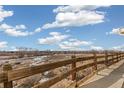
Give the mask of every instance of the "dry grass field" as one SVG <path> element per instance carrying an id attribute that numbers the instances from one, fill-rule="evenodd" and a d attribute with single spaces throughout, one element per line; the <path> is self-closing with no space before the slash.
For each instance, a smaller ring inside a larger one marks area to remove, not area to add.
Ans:
<path id="1" fill-rule="evenodd" d="M 2 68 L 4 64 L 8 63 L 12 65 L 13 69 L 18 69 L 28 67 L 39 65 L 47 63 L 51 63 L 64 60 L 71 59 L 71 58 L 73 54 L 55 54 L 53 55 L 43 56 L 27 57 L 14 59 L 8 59 L 6 60 L 7 59 L 1 60 L 4 58 L 8 58 L 6 57 L 8 56 L 0 56 L 1 61 L 0 62 L 0 72 L 2 72 Z M 64 73 L 70 70 L 71 68 L 71 63 L 70 65 L 64 66 L 42 73 L 27 77 L 19 80 L 13 81 L 13 87 L 24 88 L 28 88 L 32 87 L 40 82 L 41 83 L 50 79 L 57 75 L 61 75 L 59 74 Z M 51 86 L 52 87 L 62 88 L 67 87 L 73 83 L 72 79 L 71 81 L 71 76 L 68 76 L 68 77 Z M 93 68 L 91 67 L 86 69 L 85 69 L 78 72 L 77 75 L 77 81 L 81 80 L 82 79 L 86 76 L 92 73 L 93 72 Z M 88 61 L 77 62 L 76 65 L 78 67 L 85 64 L 91 63 L 94 61 L 92 60 L 86 60 Z M 93 56 L 93 54 L 75 54 L 76 57 L 80 57 Z M 105 65 L 98 64 L 98 69 L 103 68 Z M 101 61 L 99 60 L 103 60 L 106 58 L 100 58 L 97 60 Z M 0 87 L 3 87 L 3 84 L 1 84 Z M 102 54 L 97 54 L 100 55 L 104 55 Z M 9 55 L 8 57 L 9 58 Z"/>

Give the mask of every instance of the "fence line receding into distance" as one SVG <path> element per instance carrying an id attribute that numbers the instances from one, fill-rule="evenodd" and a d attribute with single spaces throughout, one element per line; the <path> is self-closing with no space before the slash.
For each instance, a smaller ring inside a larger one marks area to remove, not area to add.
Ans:
<path id="1" fill-rule="evenodd" d="M 103 55 L 99 55 L 96 53 L 99 53 L 94 51 L 92 56 L 79 57 L 74 55 L 73 54 L 72 58 L 67 60 L 55 62 L 42 64 L 43 65 L 34 66 L 25 68 L 17 69 L 12 69 L 12 66 L 10 64 L 6 64 L 3 66 L 3 70 L 0 74 L 0 83 L 3 83 L 4 84 L 4 88 L 12 88 L 13 86 L 13 81 L 21 79 L 34 75 L 42 73 L 46 71 L 49 71 L 55 69 L 59 67 L 70 65 L 72 66 L 70 70 L 64 73 L 62 73 L 42 83 L 39 83 L 32 87 L 39 88 L 44 88 L 49 87 L 64 79 L 65 78 L 66 78 L 71 75 L 72 76 L 71 80 L 76 82 L 77 80 L 77 76 L 76 73 L 84 69 L 86 69 L 92 67 L 94 72 L 96 72 L 100 69 L 96 68 L 98 67 L 98 64 L 103 64 L 107 67 L 115 63 L 120 61 L 120 60 L 124 59 L 124 52 L 113 52 L 105 51 L 100 54 L 104 54 Z M 88 63 L 77 67 L 76 64 L 78 62 L 86 61 L 89 60 L 93 60 L 93 62 L 92 63 Z M 97 60 L 100 58 L 104 58 L 104 60 Z M 77 83 L 75 85 L 75 87 L 77 87 Z"/>

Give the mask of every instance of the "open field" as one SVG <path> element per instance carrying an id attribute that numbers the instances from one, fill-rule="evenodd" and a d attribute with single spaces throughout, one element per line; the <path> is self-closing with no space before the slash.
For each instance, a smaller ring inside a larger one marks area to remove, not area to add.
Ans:
<path id="1" fill-rule="evenodd" d="M 31 55 L 30 53 L 30 56 L 27 54 L 24 55 L 24 53 L 20 52 L 20 55 L 13 54 L 6 55 L 8 54 L 3 54 L 3 56 L 1 52 L 0 61 L 0 71 L 2 74 L 4 65 L 9 64 L 11 65 L 13 70 L 18 71 L 22 69 L 31 68 L 35 70 L 35 68 L 36 66 L 39 67 L 45 64 L 50 64 L 58 62 L 63 62 L 66 60 L 70 60 L 71 58 L 71 62 L 75 61 L 73 60 L 73 56 L 75 60 L 75 58 L 83 58 L 87 57 L 89 58 L 85 60 L 81 60 L 78 62 L 76 62 L 76 66 L 77 68 L 85 65 L 94 63 L 96 61 L 101 61 L 106 60 L 106 53 L 107 52 L 99 52 L 91 51 L 89 52 L 71 52 L 73 53 L 67 52 L 69 53 L 61 52 L 53 53 L 53 52 L 46 54 L 42 55 L 44 54 Z M 73 67 L 73 63 L 71 64 L 64 63 L 68 65 L 66 65 L 53 67 L 53 68 L 56 68 L 52 70 L 52 65 L 51 65 L 51 69 L 47 71 L 44 70 L 45 69 L 47 69 L 47 66 L 43 69 L 44 71 L 43 70 L 42 72 L 42 67 L 38 69 L 41 69 L 41 70 L 37 71 L 39 72 L 35 74 L 32 73 L 32 75 L 28 75 L 24 76 L 26 78 L 19 78 L 14 80 L 13 82 L 13 87 L 22 87 L 26 88 L 33 87 L 35 86 L 36 88 L 38 84 L 43 83 L 45 82 L 53 79 L 54 82 L 54 77 L 61 76 L 62 73 L 68 73 Z M 55 83 L 54 85 L 54 83 L 49 87 L 70 87 L 74 82 L 75 84 L 74 76 L 70 74 L 70 75 L 65 76 L 65 78 L 64 79 L 60 79 L 60 81 Z M 76 73 L 76 82 L 82 80 L 83 78 L 84 80 L 86 76 L 93 74 L 94 70 L 95 72 L 95 68 L 96 67 L 92 66 L 81 70 Z M 116 54 L 116 52 L 108 52 L 107 55 L 109 55 L 107 60 L 111 60 L 111 58 L 116 58 L 116 56 L 114 54 Z M 97 69 L 105 68 L 106 64 L 97 64 Z M 16 75 L 20 76 L 18 75 L 24 74 L 22 72 L 16 74 Z M 1 83 L 0 87 L 3 87 L 3 84 Z M 95 56 L 98 57 L 97 59 L 94 59 Z M 113 53 L 113 55 L 112 57 L 111 55 Z M 109 64 L 111 64 L 110 62 Z M 12 78 L 14 79 L 14 77 Z M 46 84 L 45 86 L 47 86 Z M 94 54 L 95 52 L 95 55 Z M 25 74 L 25 71 L 24 72 Z"/>

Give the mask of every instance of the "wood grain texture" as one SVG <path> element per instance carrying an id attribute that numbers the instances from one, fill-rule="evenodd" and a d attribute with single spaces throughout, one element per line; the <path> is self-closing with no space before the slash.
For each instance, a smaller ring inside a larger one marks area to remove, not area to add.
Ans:
<path id="1" fill-rule="evenodd" d="M 44 72 L 49 70 L 64 66 L 71 64 L 73 63 L 71 62 L 77 62 L 87 60 L 94 58 L 92 56 L 90 57 L 78 58 L 62 61 L 50 63 L 45 64 L 37 66 L 29 67 L 21 69 L 14 70 L 10 71 L 8 71 L 8 81 L 11 81 L 16 80 L 30 76 Z"/>
<path id="2" fill-rule="evenodd" d="M 96 68 L 98 64 L 106 64 L 106 66 L 109 66 L 117 62 L 122 59 L 124 59 L 124 54 L 120 53 L 112 53 L 112 54 L 105 52 L 104 55 L 98 55 L 96 54 L 92 56 L 77 57 L 79 58 L 74 57 L 74 58 L 62 61 L 55 62 L 43 64 L 41 65 L 29 67 L 20 69 L 13 70 L 7 71 L 9 70 L 2 72 L 4 73 L 0 73 L 0 83 L 7 83 L 7 84 L 11 82 L 12 85 L 12 81 L 18 80 L 23 78 L 31 76 L 37 74 L 43 73 L 43 72 L 58 68 L 59 67 L 65 66 L 71 64 L 72 64 L 72 69 L 69 71 L 65 73 L 63 73 L 54 77 L 49 80 L 39 84 L 33 87 L 42 87 L 44 88 L 49 87 L 65 78 L 70 75 L 74 76 L 73 77 L 73 79 L 71 80 L 75 81 L 76 79 L 76 75 L 75 73 L 81 70 L 96 66 Z M 76 63 L 82 61 L 80 62 L 84 61 L 88 61 L 89 60 L 93 60 L 93 63 L 88 63 L 78 67 L 76 67 Z M 102 60 L 98 60 L 96 59 L 101 59 L 99 58 L 103 58 Z M 97 69 L 96 70 L 97 72 Z"/>
<path id="3" fill-rule="evenodd" d="M 6 82 L 7 80 L 7 74 L 5 73 L 0 73 L 0 83 Z"/>
<path id="4" fill-rule="evenodd" d="M 39 84 L 35 85 L 34 88 L 47 88 L 60 81 L 70 75 L 80 70 L 85 69 L 88 67 L 90 67 L 94 65 L 94 63 L 89 63 L 91 64 L 88 64 L 78 67 L 67 72 L 57 76 L 49 80 Z"/>

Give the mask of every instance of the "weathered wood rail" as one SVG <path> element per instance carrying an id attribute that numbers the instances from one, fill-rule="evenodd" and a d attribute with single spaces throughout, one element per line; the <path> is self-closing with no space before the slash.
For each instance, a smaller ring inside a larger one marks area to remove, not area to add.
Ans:
<path id="1" fill-rule="evenodd" d="M 63 61 L 48 63 L 42 65 L 34 66 L 25 68 L 17 69 L 13 69 L 12 71 L 12 66 L 10 64 L 6 64 L 3 66 L 3 70 L 0 74 L 0 83 L 3 83 L 4 84 L 4 88 L 12 88 L 13 86 L 13 81 L 25 78 L 36 74 L 43 73 L 43 72 L 58 68 L 59 67 L 66 66 L 71 64 L 72 67 L 71 70 L 68 71 L 59 75 L 57 75 L 54 77 L 50 79 L 49 80 L 42 83 L 39 83 L 33 87 L 36 88 L 44 88 L 49 87 L 60 81 L 65 78 L 66 78 L 71 75 L 72 76 L 72 80 L 76 82 L 77 76 L 76 74 L 77 72 L 82 70 L 85 69 L 92 67 L 94 72 L 96 72 L 100 69 L 96 68 L 98 67 L 98 64 L 103 64 L 107 67 L 115 63 L 120 61 L 120 60 L 124 59 L 124 52 L 109 52 L 105 51 L 99 54 L 103 54 L 102 55 L 98 55 L 98 52 L 96 52 L 94 51 L 92 56 L 79 57 L 73 56 L 71 57 L 73 58 Z M 76 64 L 78 62 L 86 61 L 89 60 L 93 60 L 93 62 L 92 63 L 88 63 L 77 67 Z M 99 58 L 103 58 L 103 60 L 98 60 Z M 75 87 L 79 86 L 76 83 Z"/>

